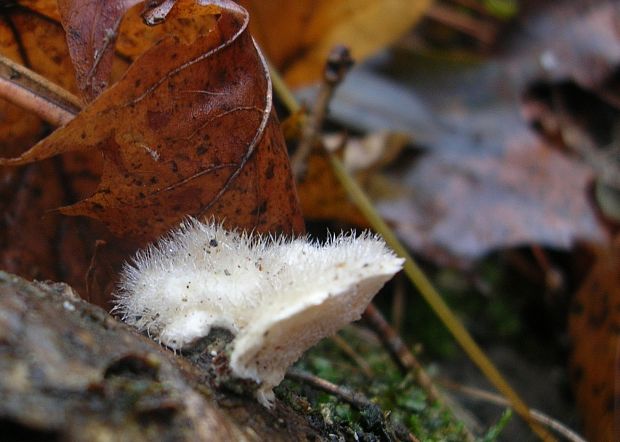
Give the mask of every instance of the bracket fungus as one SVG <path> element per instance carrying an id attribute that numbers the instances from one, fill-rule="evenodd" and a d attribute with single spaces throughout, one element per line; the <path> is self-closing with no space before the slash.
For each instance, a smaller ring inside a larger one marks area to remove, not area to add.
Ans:
<path id="1" fill-rule="evenodd" d="M 228 329 L 234 336 L 230 358 L 230 368 L 235 376 L 260 383 L 256 398 L 268 407 L 274 400 L 272 389 L 282 381 L 288 367 L 300 357 L 303 352 L 323 338 L 333 334 L 345 325 L 358 319 L 375 294 L 402 266 L 403 260 L 393 253 L 379 236 L 366 233 L 356 237 L 352 233 L 333 236 L 323 246 L 304 237 L 289 240 L 225 230 L 221 225 L 213 222 L 205 224 L 192 219 L 183 222 L 180 227 L 136 255 L 132 263 L 125 266 L 116 296 L 116 310 L 121 313 L 124 320 L 172 349 L 185 349 L 207 335 L 213 326 Z"/>

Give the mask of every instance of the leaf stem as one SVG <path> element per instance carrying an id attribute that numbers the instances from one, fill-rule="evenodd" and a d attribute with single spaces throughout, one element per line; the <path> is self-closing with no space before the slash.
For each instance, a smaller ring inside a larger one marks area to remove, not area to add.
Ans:
<path id="1" fill-rule="evenodd" d="M 328 111 L 329 104 L 336 89 L 343 79 L 353 63 L 348 47 L 342 46 L 335 46 L 331 51 L 326 62 L 323 79 L 309 119 L 303 127 L 301 139 L 298 146 L 291 159 L 291 166 L 295 180 L 298 181 L 304 176 L 307 168 L 307 159 L 314 147 L 319 143 L 321 130 L 323 123 Z"/>

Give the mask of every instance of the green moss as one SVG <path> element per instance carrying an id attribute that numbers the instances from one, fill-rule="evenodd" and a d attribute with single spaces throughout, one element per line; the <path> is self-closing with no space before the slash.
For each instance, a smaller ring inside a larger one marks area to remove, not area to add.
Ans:
<path id="1" fill-rule="evenodd" d="M 491 442 L 495 441 L 506 426 L 510 422 L 513 413 L 510 409 L 506 409 L 497 423 L 489 429 L 485 435 L 481 439 L 480 437 L 480 442 Z"/>
<path id="2" fill-rule="evenodd" d="M 295 408 L 319 420 L 329 432 L 361 440 L 394 440 L 407 439 L 409 433 L 424 441 L 463 441 L 463 425 L 448 412 L 444 411 L 436 404 L 429 403 L 423 390 L 408 377 L 403 376 L 379 342 L 367 336 L 358 328 L 351 326 L 342 331 L 341 335 L 370 366 L 375 375 L 367 378 L 361 369 L 329 339 L 323 341 L 308 352 L 296 366 L 336 384 L 364 394 L 376 405 L 359 410 L 331 395 L 319 391 L 309 386 L 287 381 L 276 389 L 276 394 Z"/>

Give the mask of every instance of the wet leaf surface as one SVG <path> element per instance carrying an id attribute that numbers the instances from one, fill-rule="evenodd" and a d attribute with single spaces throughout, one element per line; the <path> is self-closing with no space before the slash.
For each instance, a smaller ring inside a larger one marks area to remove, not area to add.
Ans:
<path id="1" fill-rule="evenodd" d="M 548 2 L 537 10 L 535 16 L 528 16 L 524 22 L 524 31 L 512 43 L 511 49 L 515 55 L 527 63 L 520 68 L 536 72 L 544 71 L 546 79 L 557 82 L 566 81 L 573 81 L 584 88 L 600 94 L 616 106 L 620 106 L 620 92 L 617 88 L 617 80 L 613 79 L 620 60 L 619 30 L 620 16 L 620 5 L 612 0 L 586 1 L 564 1 Z M 615 83 L 615 90 L 610 88 Z"/>
<path id="2" fill-rule="evenodd" d="M 530 134 L 523 140 L 515 139 L 502 153 L 438 152 L 422 156 L 412 169 L 402 173 L 394 172 L 389 178 L 399 190 L 399 195 L 376 203 L 381 212 L 388 218 L 411 247 L 429 257 L 441 262 L 464 263 L 497 249 L 530 244 L 537 244 L 569 250 L 577 239 L 604 241 L 605 233 L 587 199 L 586 189 L 592 175 L 585 166 L 549 148 Z"/>
<path id="3" fill-rule="evenodd" d="M 570 46 L 570 40 L 558 40 L 554 29 L 563 29 L 565 18 L 576 25 L 580 14 L 589 22 L 591 16 L 601 17 L 602 11 L 609 9 L 609 2 L 600 2 L 601 6 L 573 8 L 566 2 L 554 2 L 524 18 L 497 55 L 478 62 L 468 62 L 415 55 L 407 49 L 396 51 L 351 74 L 337 92 L 331 109 L 334 118 L 358 129 L 369 130 L 385 127 L 408 131 L 419 149 L 384 173 L 394 192 L 376 195 L 375 201 L 382 213 L 411 248 L 436 262 L 464 265 L 496 249 L 529 244 L 539 244 L 554 248 L 569 249 L 578 239 L 602 243 L 608 239 L 606 230 L 598 218 L 589 193 L 595 174 L 581 159 L 557 152 L 555 142 L 538 134 L 522 114 L 522 97 L 532 85 L 551 78 L 539 60 L 554 46 Z M 589 25 L 592 42 L 605 41 L 605 71 L 612 72 L 617 68 L 616 59 L 610 55 L 612 29 Z M 568 62 L 575 66 L 583 66 L 583 51 L 582 57 Z"/>

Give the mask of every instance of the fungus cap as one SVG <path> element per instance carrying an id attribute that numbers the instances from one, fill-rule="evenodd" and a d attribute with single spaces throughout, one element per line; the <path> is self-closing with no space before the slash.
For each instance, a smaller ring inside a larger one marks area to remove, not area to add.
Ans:
<path id="1" fill-rule="evenodd" d="M 289 240 L 225 230 L 219 223 L 202 223 L 190 218 L 174 231 L 135 256 L 132 263 L 125 266 L 116 296 L 116 310 L 121 313 L 123 320 L 173 349 L 184 349 L 207 335 L 212 327 L 226 328 L 234 334 L 230 364 L 233 374 L 260 383 L 256 397 L 265 405 L 272 405 L 273 397 L 272 388 L 281 382 L 288 367 L 298 359 L 304 351 L 325 337 L 333 334 L 345 325 L 358 319 L 375 294 L 402 266 L 403 260 L 393 253 L 379 236 L 365 233 L 357 237 L 352 234 L 332 236 L 323 246 L 304 237 Z"/>

